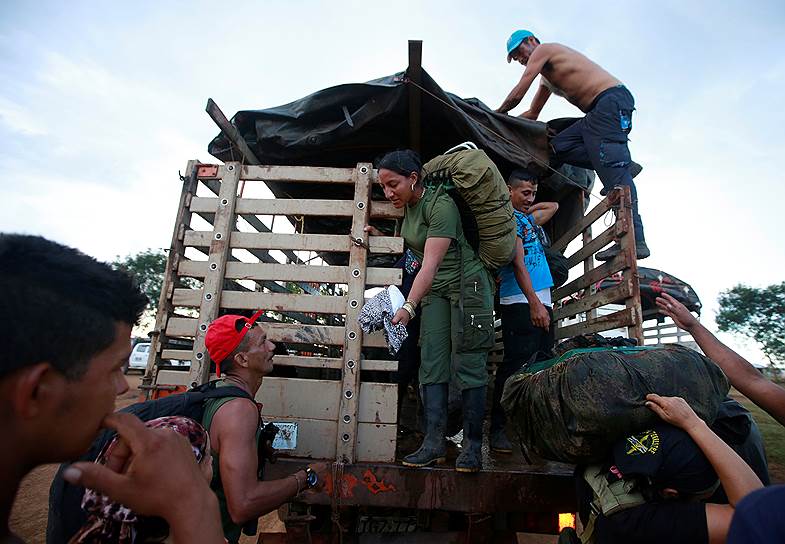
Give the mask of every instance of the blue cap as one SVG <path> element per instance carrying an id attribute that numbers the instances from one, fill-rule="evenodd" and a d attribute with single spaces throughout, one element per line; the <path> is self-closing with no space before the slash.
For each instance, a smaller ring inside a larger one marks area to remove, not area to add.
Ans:
<path id="1" fill-rule="evenodd" d="M 533 33 L 527 30 L 515 30 L 507 41 L 507 58 L 508 64 L 511 60 L 511 54 L 526 38 L 534 36 Z"/>

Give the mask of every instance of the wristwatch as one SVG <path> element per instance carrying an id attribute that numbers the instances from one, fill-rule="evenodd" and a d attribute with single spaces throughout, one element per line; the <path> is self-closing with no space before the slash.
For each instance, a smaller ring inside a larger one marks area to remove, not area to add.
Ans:
<path id="1" fill-rule="evenodd" d="M 316 487 L 319 481 L 317 473 L 309 467 L 305 468 L 306 478 L 306 484 L 309 489 Z"/>

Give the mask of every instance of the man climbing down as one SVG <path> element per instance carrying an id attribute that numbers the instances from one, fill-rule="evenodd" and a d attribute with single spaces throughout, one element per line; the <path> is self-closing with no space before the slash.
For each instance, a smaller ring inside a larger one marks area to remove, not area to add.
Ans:
<path id="1" fill-rule="evenodd" d="M 579 52 L 557 43 L 542 43 L 528 30 L 516 30 L 507 41 L 507 61 L 516 60 L 526 67 L 523 75 L 496 112 L 505 114 L 520 103 L 537 75 L 541 75 L 541 82 L 528 110 L 519 116 L 535 121 L 551 94 L 561 96 L 583 111 L 586 115 L 551 139 L 554 161 L 595 170 L 604 186 L 602 194 L 617 186 L 629 186 L 631 195 L 633 224 L 635 234 L 637 259 L 644 259 L 650 255 L 638 209 L 637 192 L 631 173 L 632 162 L 627 144 L 628 135 L 631 130 L 634 99 L 629 91 L 620 81 Z M 619 254 L 620 246 L 616 244 L 596 255 L 597 260 L 609 260 Z"/>

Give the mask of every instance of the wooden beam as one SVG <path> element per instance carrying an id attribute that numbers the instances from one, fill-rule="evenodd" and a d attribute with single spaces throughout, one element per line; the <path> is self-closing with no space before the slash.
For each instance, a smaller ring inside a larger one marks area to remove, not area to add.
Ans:
<path id="1" fill-rule="evenodd" d="M 562 236 L 559 240 L 552 244 L 552 248 L 557 251 L 563 252 L 572 240 L 606 213 L 616 204 L 620 195 L 619 190 L 613 190 L 596 206 L 591 210 L 579 221 Z"/>
<path id="2" fill-rule="evenodd" d="M 343 314 L 346 310 L 347 296 L 333 296 L 298 294 L 268 293 L 231 291 L 223 290 L 220 296 L 220 307 L 226 309 L 246 309 L 251 310 L 260 309 L 282 312 L 289 311 L 326 314 Z M 175 289 L 173 302 L 175 306 L 186 307 L 199 307 L 202 303 L 204 297 L 202 289 L 186 289 Z"/>
<path id="3" fill-rule="evenodd" d="M 236 231 L 231 234 L 230 241 L 231 248 L 256 249 L 287 249 L 299 251 L 320 251 L 349 252 L 354 245 L 349 235 L 303 234 L 249 233 Z M 378 236 L 370 236 L 365 238 L 365 243 L 369 244 L 371 253 L 403 253 L 403 239 L 398 237 Z M 189 231 L 184 234 L 186 246 L 204 247 L 210 242 L 212 233 L 208 231 Z"/>
<path id="4" fill-rule="evenodd" d="M 237 201 L 236 212 L 248 221 L 247 215 L 295 215 L 341 217 L 351 217 L 353 213 L 354 202 L 348 200 L 306 199 L 258 199 L 244 198 Z M 378 201 L 371 201 L 371 218 L 395 219 L 403 217 L 403 210 L 395 208 L 390 202 Z M 191 200 L 190 208 L 191 212 L 213 213 L 218 209 L 219 199 L 212 197 L 196 197 Z M 266 232 L 270 229 L 260 229 L 253 225 L 259 232 Z"/>
<path id="5" fill-rule="evenodd" d="M 171 299 L 174 287 L 177 281 L 176 275 L 179 262 L 184 259 L 185 245 L 181 235 L 190 225 L 192 215 L 188 208 L 187 202 L 196 194 L 198 183 L 196 175 L 198 165 L 198 161 L 192 160 L 187 164 L 186 173 L 183 179 L 178 209 L 165 267 L 163 284 L 166 288 L 161 290 L 156 317 L 155 327 L 151 336 L 151 346 L 145 371 L 142 381 L 143 385 L 148 386 L 152 384 L 154 379 L 155 366 L 161 361 L 159 354 L 165 341 L 165 331 L 168 318 L 174 309 Z M 149 400 L 150 393 L 148 389 L 146 395 Z"/>
<path id="6" fill-rule="evenodd" d="M 364 334 L 357 320 L 364 302 L 364 294 L 366 282 L 368 250 L 353 243 L 350 247 L 348 265 L 351 271 L 348 287 L 348 300 L 344 302 L 346 315 L 345 337 L 343 354 L 344 364 L 340 396 L 340 414 L 336 439 L 336 460 L 343 463 L 353 463 L 356 459 L 357 431 L 361 415 L 357 412 L 362 406 L 360 364 Z M 354 196 L 355 207 L 352 220 L 351 239 L 366 239 L 365 227 L 369 224 L 370 214 L 370 201 L 373 167 L 368 163 L 357 163 L 353 176 L 355 189 Z M 391 408 L 393 415 L 397 408 L 397 401 L 393 401 Z M 390 422 L 395 423 L 395 415 Z"/>
<path id="7" fill-rule="evenodd" d="M 637 264 L 637 254 L 634 228 L 628 228 L 619 241 L 621 251 L 620 255 L 625 255 L 629 265 L 622 271 L 623 280 L 630 283 L 632 292 L 630 297 L 625 301 L 626 309 L 633 313 L 634 317 L 628 328 L 628 337 L 637 339 L 639 345 L 643 345 L 642 324 L 643 320 L 640 297 L 640 288 Z M 617 221 L 623 221 L 628 225 L 632 226 L 632 212 L 630 187 L 622 186 L 621 191 Z"/>
<path id="8" fill-rule="evenodd" d="M 291 166 L 270 166 L 246 165 L 241 168 L 241 179 L 259 181 L 314 183 L 329 183 L 352 184 L 352 168 L 313 167 Z"/>
<path id="9" fill-rule="evenodd" d="M 280 264 L 229 262 L 227 266 L 225 278 L 236 280 L 310 282 L 315 283 L 348 283 L 350 273 L 349 266 Z M 398 268 L 374 268 L 367 268 L 366 286 L 400 285 L 402 280 L 402 270 Z M 180 262 L 178 270 L 180 275 L 197 278 L 205 277 L 208 267 L 207 262 L 185 260 Z"/>
<path id="10" fill-rule="evenodd" d="M 598 251 L 615 240 L 625 232 L 627 231 L 627 226 L 625 221 L 618 221 L 601 234 L 595 238 L 587 240 L 581 248 L 568 258 L 567 266 L 570 269 L 578 264 L 582 261 L 589 259 Z"/>
<path id="11" fill-rule="evenodd" d="M 222 132 L 238 150 L 244 159 L 242 162 L 247 164 L 258 165 L 260 162 L 237 129 L 227 118 L 212 98 L 208 98 L 206 107 L 206 111 Z"/>
<path id="12" fill-rule="evenodd" d="M 582 299 L 571 302 L 553 311 L 553 319 L 557 321 L 581 313 L 612 303 L 622 303 L 631 295 L 631 288 L 629 282 L 622 281 L 620 284 L 609 289 L 600 291 Z"/>
<path id="13" fill-rule="evenodd" d="M 208 231 L 209 239 L 209 270 L 204 280 L 203 287 L 200 291 L 199 316 L 199 325 L 194 339 L 193 356 L 191 361 L 190 378 L 193 384 L 202 384 L 208 381 L 210 366 L 207 352 L 204 341 L 208 324 L 218 316 L 224 283 L 224 272 L 230 252 L 230 234 L 235 225 L 235 206 L 237 198 L 239 178 L 239 169 L 236 163 L 226 165 L 226 175 L 221 179 L 219 198 L 222 204 L 216 212 L 212 233 Z M 177 305 L 176 301 L 178 289 L 174 289 L 173 304 Z"/>
<path id="14" fill-rule="evenodd" d="M 629 266 L 628 257 L 627 253 L 622 252 L 611 260 L 593 269 L 589 272 L 557 289 L 553 291 L 553 300 L 557 301 L 569 295 L 579 291 L 596 283 Z"/>
<path id="15" fill-rule="evenodd" d="M 419 153 L 421 150 L 421 92 L 419 88 L 414 85 L 409 85 L 408 103 L 409 117 L 409 147 Z M 422 40 L 408 40 L 408 50 L 409 64 L 406 73 L 406 75 L 411 82 L 421 85 L 422 81 Z"/>
<path id="16" fill-rule="evenodd" d="M 620 328 L 627 327 L 634 323 L 635 319 L 635 314 L 633 310 L 629 308 L 625 308 L 611 314 L 571 325 L 563 327 L 557 327 L 555 330 L 555 339 L 561 339 L 568 338 L 576 335 L 589 334 Z"/>

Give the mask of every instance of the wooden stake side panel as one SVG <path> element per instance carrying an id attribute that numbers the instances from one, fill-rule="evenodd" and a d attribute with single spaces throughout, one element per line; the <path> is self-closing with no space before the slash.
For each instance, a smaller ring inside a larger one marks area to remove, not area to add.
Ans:
<path id="1" fill-rule="evenodd" d="M 627 328 L 629 337 L 638 339 L 639 344 L 644 343 L 641 327 L 642 320 L 634 234 L 632 227 L 629 187 L 617 187 L 552 246 L 555 250 L 564 251 L 576 236 L 582 235 L 582 246 L 566 258 L 570 269 L 583 263 L 583 274 L 553 291 L 554 317 L 558 324 L 555 333 L 556 339 L 564 339 L 575 335 L 601 332 L 618 328 Z M 611 243 L 619 243 L 621 252 L 612 259 L 595 267 L 593 255 Z M 596 238 L 592 238 L 592 225 L 601 219 L 611 210 L 615 210 L 616 220 L 613 225 L 605 229 Z M 596 284 L 619 272 L 622 276 L 619 285 L 602 291 L 596 291 Z M 597 317 L 597 309 L 611 304 L 623 304 L 626 309 L 601 317 Z M 568 319 L 579 319 L 579 321 L 567 324 L 563 322 Z"/>
<path id="2" fill-rule="evenodd" d="M 209 359 L 203 343 L 208 324 L 223 311 L 268 309 L 300 322 L 266 322 L 270 340 L 287 344 L 291 354 L 275 356 L 276 366 L 298 367 L 298 378 L 266 378 L 258 399 L 265 405 L 265 419 L 297 421 L 301 432 L 295 456 L 373 462 L 394 460 L 397 412 L 397 385 L 361 382 L 359 370 L 394 372 L 398 361 L 382 359 L 388 348 L 382 332 L 363 336 L 357 320 L 368 287 L 401 283 L 401 269 L 367 267 L 367 253 L 402 253 L 404 243 L 400 237 L 370 237 L 363 231 L 370 218 L 397 219 L 403 214 L 388 203 L 370 201 L 371 187 L 375 174 L 370 164 L 360 164 L 356 169 L 317 169 L 286 167 L 252 167 L 231 163 L 217 166 L 199 165 L 196 176 L 216 197 L 196 196 L 195 190 L 180 204 L 179 213 L 188 217 L 175 231 L 184 253 L 172 264 L 172 276 L 167 286 L 169 307 L 158 323 L 162 338 L 156 386 L 189 386 L 209 380 Z M 293 181 L 355 184 L 355 201 L 263 199 L 244 199 L 237 196 L 241 179 L 267 181 Z M 257 215 L 318 215 L 352 218 L 352 230 L 344 234 L 283 234 L 272 232 Z M 298 251 L 349 253 L 347 266 L 307 265 Z M 341 380 L 310 378 L 314 370 L 342 370 Z M 240 262 L 234 249 L 245 249 L 260 262 Z M 346 286 L 338 296 L 321 295 L 325 285 Z M 280 250 L 294 263 L 286 265 L 270 255 L 271 250 Z M 191 260 L 183 256 L 186 248 L 201 253 L 207 260 Z M 190 371 L 179 371 L 169 362 L 191 360 Z M 192 226 L 190 217 L 202 217 L 213 230 Z M 238 216 L 245 220 L 256 232 L 238 232 Z M 288 292 L 286 282 L 295 282 L 303 288 L 304 294 Z"/>
<path id="3" fill-rule="evenodd" d="M 194 340 L 193 355 L 191 362 L 190 378 L 193 385 L 207 382 L 210 370 L 209 359 L 204 341 L 208 325 L 218 316 L 224 283 L 225 267 L 230 253 L 229 238 L 236 225 L 235 208 L 239 182 L 239 169 L 237 164 L 228 164 L 222 180 L 219 195 L 220 205 L 215 215 L 214 229 L 210 237 L 208 264 L 208 269 L 200 295 L 199 322 Z"/>
<path id="4" fill-rule="evenodd" d="M 172 296 L 179 265 L 184 259 L 185 248 L 183 237 L 186 226 L 190 225 L 191 217 L 188 204 L 195 194 L 197 185 L 196 172 L 198 161 L 190 160 L 187 166 L 182 188 L 175 222 L 175 226 L 165 267 L 163 288 L 162 288 L 156 315 L 156 325 L 151 336 L 151 347 L 143 380 L 143 384 L 147 386 L 151 385 L 155 379 L 154 375 L 156 368 L 160 365 L 162 349 L 165 342 L 165 330 L 168 317 L 173 311 Z"/>

